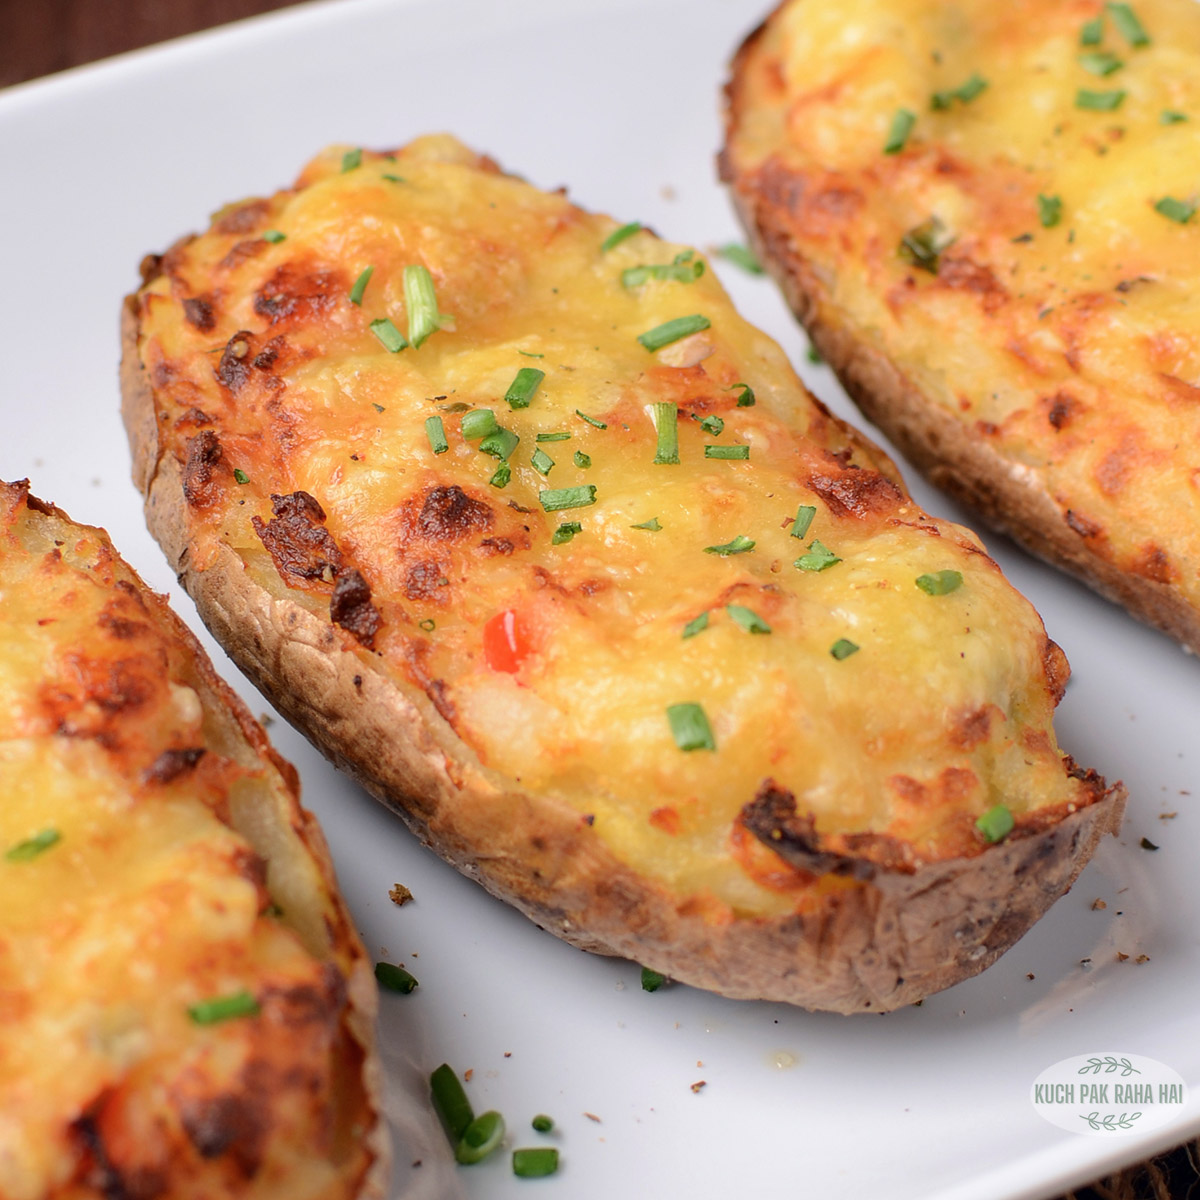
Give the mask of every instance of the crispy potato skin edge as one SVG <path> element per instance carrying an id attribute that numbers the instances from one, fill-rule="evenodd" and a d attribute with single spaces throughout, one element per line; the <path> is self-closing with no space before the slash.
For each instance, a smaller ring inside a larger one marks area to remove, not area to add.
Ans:
<path id="1" fill-rule="evenodd" d="M 873 882 L 825 895 L 807 911 L 767 918 L 741 918 L 698 897 L 679 896 L 619 863 L 578 813 L 553 799 L 500 788 L 421 694 L 401 688 L 375 669 L 372 656 L 341 631 L 289 600 L 277 600 L 253 582 L 232 549 L 203 544 L 213 563 L 201 572 L 191 566 L 198 530 L 190 525 L 180 463 L 159 449 L 156 400 L 139 356 L 136 299 L 127 298 L 122 323 L 122 410 L 133 453 L 133 478 L 144 494 L 147 523 L 216 639 L 275 706 L 327 756 L 401 817 L 424 844 L 541 926 L 579 948 L 638 961 L 685 983 L 735 998 L 783 1001 L 810 1009 L 845 1013 L 895 1010 L 974 975 L 998 958 L 1068 889 L 1104 834 L 1118 829 L 1126 791 L 1089 774 L 1078 810 L 1028 836 L 1015 836 L 977 856 L 936 863 L 912 875 L 880 874 Z"/>
<path id="2" fill-rule="evenodd" d="M 1127 572 L 1095 552 L 1067 523 L 1067 509 L 1046 491 L 930 399 L 891 358 L 867 343 L 831 302 L 830 292 L 809 258 L 798 252 L 790 236 L 787 213 L 754 186 L 754 175 L 740 176 L 732 146 L 745 109 L 742 82 L 771 17 L 746 37 L 733 59 L 725 92 L 725 146 L 719 157 L 720 176 L 730 187 L 734 205 L 749 240 L 824 361 L 830 365 L 861 412 L 889 438 L 929 482 L 976 513 L 991 526 L 1049 564 L 1072 574 L 1109 599 L 1200 655 L 1200 614 L 1171 584 Z"/>

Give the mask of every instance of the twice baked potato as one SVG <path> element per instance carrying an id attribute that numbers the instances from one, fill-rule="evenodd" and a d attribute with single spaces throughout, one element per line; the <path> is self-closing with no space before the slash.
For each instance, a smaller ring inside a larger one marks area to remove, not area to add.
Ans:
<path id="1" fill-rule="evenodd" d="M 119 558 L 103 531 L 78 525 L 18 484 L 0 484 L 0 804 L 0 1189 L 6 1200 L 54 1200 L 125 1197 L 344 1200 L 383 1195 L 388 1156 L 374 1047 L 375 982 L 336 885 L 322 834 L 298 801 L 295 773 L 271 749 L 262 730 L 218 678 L 193 636 Z"/>
<path id="2" fill-rule="evenodd" d="M 1046 560 L 1073 572 L 1141 618 L 1200 651 L 1200 317 L 1193 294 L 1200 265 L 1200 222 L 1193 219 L 1200 158 L 1200 7 L 1188 0 L 968 3 L 946 0 L 787 0 L 744 44 L 732 64 L 722 171 L 751 237 L 820 351 L 862 409 L 929 478 Z"/>
<path id="3" fill-rule="evenodd" d="M 123 411 L 150 526 L 218 639 L 283 712 L 450 861 L 560 937 L 719 992 L 847 1012 L 901 1006 L 985 968 L 1065 890 L 1121 811 L 1123 793 L 1059 751 L 1050 721 L 1068 674 L 1064 657 L 970 532 L 922 513 L 886 457 L 808 396 L 776 345 L 740 319 L 698 254 L 535 189 L 448 137 L 430 137 L 388 154 L 336 147 L 315 158 L 292 189 L 224 209 L 208 231 L 149 259 L 124 315 Z"/>

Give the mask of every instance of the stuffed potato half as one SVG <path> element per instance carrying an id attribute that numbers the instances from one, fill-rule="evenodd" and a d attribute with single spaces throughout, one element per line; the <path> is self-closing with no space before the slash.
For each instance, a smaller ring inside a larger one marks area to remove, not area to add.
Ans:
<path id="1" fill-rule="evenodd" d="M 9 1200 L 152 1196 L 350 1200 L 383 1195 L 388 1158 L 374 1047 L 375 986 L 365 954 L 339 896 L 322 834 L 298 801 L 295 773 L 272 752 L 261 729 L 214 673 L 203 651 L 166 605 L 118 558 L 104 532 L 75 524 L 19 484 L 0 484 L 0 701 L 5 731 L 0 756 L 0 1194 Z"/>
<path id="2" fill-rule="evenodd" d="M 744 43 L 731 66 L 722 168 L 745 226 L 819 350 L 862 409 L 929 478 L 1043 558 L 1076 574 L 1144 620 L 1200 651 L 1200 323 L 1193 288 L 1200 264 L 1200 224 L 1193 218 L 1200 147 L 1200 9 L 1189 0 L 972 3 L 920 0 L 788 0 Z"/>
<path id="3" fill-rule="evenodd" d="M 700 255 L 537 190 L 447 137 L 429 137 L 388 155 L 338 147 L 315 158 L 292 189 L 224 209 L 209 230 L 144 263 L 144 285 L 124 309 L 123 410 L 150 525 L 218 639 L 285 713 L 453 863 L 558 935 L 589 949 L 624 955 L 702 988 L 846 1012 L 900 1006 L 984 968 L 1062 893 L 1119 814 L 1124 793 L 1062 755 L 1050 723 L 1068 668 L 1037 617 L 966 530 L 929 517 L 912 502 L 889 460 L 809 397 L 774 343 L 739 319 Z"/>

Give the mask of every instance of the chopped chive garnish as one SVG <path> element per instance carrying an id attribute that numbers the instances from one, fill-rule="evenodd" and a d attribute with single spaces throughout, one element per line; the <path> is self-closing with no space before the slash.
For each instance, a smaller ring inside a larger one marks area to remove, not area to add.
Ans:
<path id="1" fill-rule="evenodd" d="M 794 565 L 797 569 L 815 572 L 823 571 L 843 560 L 835 554 L 819 540 L 815 540 L 809 544 L 808 552 L 795 560 Z"/>
<path id="2" fill-rule="evenodd" d="M 410 994 L 418 985 L 416 978 L 403 968 L 387 962 L 377 962 L 374 971 L 375 977 L 381 987 L 388 991 L 404 994 Z"/>
<path id="3" fill-rule="evenodd" d="M 702 707 L 696 703 L 688 702 L 668 706 L 666 712 L 672 735 L 679 749 L 685 751 L 692 751 L 700 749 L 715 750 L 716 746 L 710 725 Z"/>
<path id="4" fill-rule="evenodd" d="M 211 1024 L 238 1017 L 258 1015 L 260 1007 L 254 995 L 248 991 L 244 990 L 233 994 L 202 1001 L 188 1007 L 187 1012 L 195 1024 Z"/>
<path id="5" fill-rule="evenodd" d="M 249 476 L 245 471 L 240 468 L 235 468 L 233 472 L 235 482 L 241 485 L 247 484 L 250 480 Z"/>
<path id="6" fill-rule="evenodd" d="M 367 266 L 360 274 L 353 285 L 349 295 L 350 302 L 360 307 L 367 286 L 373 274 L 374 266 Z"/>
<path id="7" fill-rule="evenodd" d="M 1044 228 L 1051 228 L 1060 223 L 1062 212 L 1062 199 L 1058 196 L 1047 196 L 1040 193 L 1037 198 L 1039 221 Z"/>
<path id="8" fill-rule="evenodd" d="M 371 331 L 388 351 L 396 353 L 404 349 L 408 345 L 407 341 L 394 324 L 388 317 L 372 320 L 368 326 Z"/>
<path id="9" fill-rule="evenodd" d="M 927 594 L 932 596 L 949 594 L 962 586 L 963 578 L 960 572 L 956 570 L 948 569 L 934 573 L 924 574 L 916 578 L 915 583 L 917 587 Z"/>
<path id="10" fill-rule="evenodd" d="M 507 461 L 502 461 L 499 465 L 489 481 L 490 485 L 499 489 L 504 488 L 509 482 L 511 478 L 511 467 Z"/>
<path id="11" fill-rule="evenodd" d="M 399 184 L 406 183 L 406 178 L 393 174 L 387 173 L 383 173 L 381 178 L 387 181 Z"/>
<path id="12" fill-rule="evenodd" d="M 513 410 L 527 408 L 545 376 L 544 372 L 537 368 L 524 367 L 519 369 L 507 391 L 504 398 Z"/>
<path id="13" fill-rule="evenodd" d="M 748 552 L 754 548 L 757 542 L 743 535 L 738 535 L 727 543 L 705 547 L 704 552 L 723 557 Z"/>
<path id="14" fill-rule="evenodd" d="M 986 80 L 976 72 L 965 83 L 956 88 L 933 93 L 931 100 L 931 108 L 935 110 L 944 110 L 950 108 L 953 101 L 957 100 L 964 104 L 969 103 L 985 90 L 988 85 Z"/>
<path id="15" fill-rule="evenodd" d="M 1170 197 L 1165 197 L 1155 203 L 1154 210 L 1171 220 L 1181 224 L 1186 224 L 1196 212 L 1196 204 L 1192 202 L 1186 202 Z"/>
<path id="16" fill-rule="evenodd" d="M 893 116 L 883 148 L 885 154 L 897 154 L 903 150 L 915 125 L 917 118 L 915 113 L 905 108 L 899 108 Z"/>
<path id="17" fill-rule="evenodd" d="M 653 352 L 693 334 L 709 328 L 711 323 L 707 317 L 698 314 L 676 318 L 659 325 L 639 336 L 637 340 L 648 351 Z"/>
<path id="18" fill-rule="evenodd" d="M 1002 804 L 997 804 L 979 817 L 975 822 L 975 826 L 989 843 L 995 843 L 1000 841 L 1012 831 L 1015 823 L 1012 814 L 1008 808 Z"/>
<path id="19" fill-rule="evenodd" d="M 48 828 L 40 831 L 32 836 L 13 845 L 4 854 L 6 861 L 15 862 L 23 862 L 32 860 L 60 841 L 62 836 L 58 829 Z"/>
<path id="20" fill-rule="evenodd" d="M 493 410 L 485 408 L 471 410 L 464 415 L 461 422 L 461 433 L 464 439 L 472 440 L 487 436 L 498 431 L 499 427 Z"/>
<path id="21" fill-rule="evenodd" d="M 559 1165 L 559 1150 L 555 1147 L 545 1147 L 523 1148 L 514 1149 L 512 1153 L 512 1169 L 515 1176 L 525 1178 L 539 1178 L 555 1174 Z M 533 1127 L 537 1128 L 536 1119 Z"/>
<path id="22" fill-rule="evenodd" d="M 1149 45 L 1151 40 L 1130 5 L 1126 3 L 1108 3 L 1106 7 L 1112 18 L 1115 26 L 1120 33 L 1133 47 L 1138 48 Z"/>
<path id="23" fill-rule="evenodd" d="M 427 618 L 418 622 L 418 627 L 427 632 L 433 632 L 436 628 L 436 622 L 431 618 Z"/>
<path id="24" fill-rule="evenodd" d="M 1096 51 L 1080 55 L 1078 60 L 1081 66 L 1089 72 L 1100 77 L 1105 77 L 1120 69 L 1125 64 L 1116 55 L 1108 51 Z"/>
<path id="25" fill-rule="evenodd" d="M 362 148 L 355 148 L 344 153 L 342 159 L 341 169 L 343 173 L 356 169 L 361 165 L 362 157 Z"/>
<path id="26" fill-rule="evenodd" d="M 452 1143 L 457 1143 L 474 1120 L 473 1109 L 457 1076 L 448 1064 L 444 1063 L 432 1072 L 430 1079 L 431 1095 L 434 1107 Z"/>
<path id="27" fill-rule="evenodd" d="M 859 646 L 848 639 L 840 638 L 831 646 L 830 653 L 837 661 L 844 660 L 855 653 L 859 650 Z"/>
<path id="28" fill-rule="evenodd" d="M 770 626 L 757 614 L 752 610 L 741 605 L 731 604 L 726 606 L 727 614 L 746 632 L 754 634 L 769 634 L 771 630 Z"/>
<path id="29" fill-rule="evenodd" d="M 935 215 L 904 234 L 898 249 L 899 256 L 913 266 L 937 275 L 940 263 L 940 255 L 955 240 L 939 217 Z"/>
<path id="30" fill-rule="evenodd" d="M 536 1114 L 530 1124 L 534 1130 L 540 1133 L 545 1133 L 549 1132 L 553 1129 L 554 1125 L 552 1118 L 545 1114 Z"/>
<path id="31" fill-rule="evenodd" d="M 539 500 L 544 511 L 549 512 L 579 507 L 589 506 L 595 503 L 597 489 L 595 485 L 583 485 L 561 489 L 549 489 L 539 492 Z"/>
<path id="32" fill-rule="evenodd" d="M 714 436 L 718 436 L 724 431 L 725 423 L 720 417 L 713 415 L 709 415 L 700 420 L 700 425 L 705 431 Z"/>
<path id="33" fill-rule="evenodd" d="M 1122 90 L 1104 91 L 1094 91 L 1080 88 L 1076 93 L 1075 106 L 1080 109 L 1094 111 L 1114 111 L 1119 108 L 1126 96 L 1126 92 Z"/>
<path id="34" fill-rule="evenodd" d="M 644 522 L 631 525 L 630 528 L 655 532 L 661 531 L 662 527 L 657 517 Z"/>
<path id="35" fill-rule="evenodd" d="M 1087 46 L 1099 45 L 1103 38 L 1103 16 L 1087 21 L 1081 29 L 1080 38 L 1080 45 Z"/>
<path id="36" fill-rule="evenodd" d="M 542 353 L 529 352 L 518 349 L 518 354 L 528 357 L 539 359 L 542 359 L 546 356 Z"/>
<path id="37" fill-rule="evenodd" d="M 803 538 L 808 531 L 816 514 L 816 507 L 802 504 L 798 507 L 795 520 L 790 531 L 790 537 Z"/>
<path id="38" fill-rule="evenodd" d="M 806 350 L 806 359 L 810 364 L 817 365 L 823 364 L 824 360 L 818 350 L 811 343 Z"/>
<path id="39" fill-rule="evenodd" d="M 650 968 L 642 966 L 641 971 L 641 984 L 642 990 L 649 992 L 654 992 L 660 989 L 667 981 L 667 976 Z"/>
<path id="40" fill-rule="evenodd" d="M 612 231 L 602 243 L 600 248 L 602 253 L 606 253 L 628 238 L 640 231 L 643 227 L 640 222 L 635 221 L 623 225 Z"/>
<path id="41" fill-rule="evenodd" d="M 657 441 L 653 463 L 663 465 L 678 465 L 680 461 L 678 445 L 677 408 L 673 402 L 654 402 L 653 407 Z"/>
<path id="42" fill-rule="evenodd" d="M 443 422 L 440 416 L 435 415 L 425 419 L 425 430 L 432 452 L 437 455 L 447 452 L 449 448 L 445 433 Z"/>
<path id="43" fill-rule="evenodd" d="M 707 628 L 709 624 L 709 612 L 706 610 L 684 626 L 682 633 L 682 638 L 687 639 L 693 637 Z"/>
<path id="44" fill-rule="evenodd" d="M 278 244 L 286 239 L 286 234 L 278 230 L 273 229 L 264 232 L 261 238 L 271 244 Z"/>
<path id="45" fill-rule="evenodd" d="M 573 460 L 576 467 L 582 469 L 590 468 L 592 464 L 592 460 L 589 455 L 581 451 L 575 451 L 573 455 Z"/>
<path id="46" fill-rule="evenodd" d="M 555 442 L 569 440 L 572 436 L 570 432 L 564 431 L 536 433 L 535 442 Z"/>
<path id="47" fill-rule="evenodd" d="M 1160 113 L 1159 124 L 1166 125 L 1185 122 L 1189 119 L 1185 113 L 1174 110 L 1165 109 Z"/>
<path id="48" fill-rule="evenodd" d="M 717 248 L 717 252 L 720 256 L 749 273 L 755 275 L 764 275 L 764 268 L 754 252 L 744 245 L 739 243 L 727 243 Z"/>
<path id="49" fill-rule="evenodd" d="M 576 409 L 575 414 L 591 426 L 602 430 L 607 429 L 607 423 L 596 419 L 584 413 L 580 410 Z"/>
<path id="50" fill-rule="evenodd" d="M 705 267 L 703 260 L 696 259 L 694 250 L 688 250 L 679 253 L 670 264 L 643 265 L 625 269 L 621 276 L 622 285 L 627 288 L 638 287 L 652 279 L 662 281 L 673 281 L 689 283 L 703 275 Z"/>
<path id="51" fill-rule="evenodd" d="M 505 1123 L 501 1114 L 493 1109 L 475 1118 L 464 1131 L 455 1148 L 455 1158 L 458 1163 L 467 1165 L 480 1162 L 495 1150 L 503 1139 L 505 1132 Z"/>
<path id="52" fill-rule="evenodd" d="M 750 456 L 750 446 L 746 444 L 722 445 L 705 444 L 704 449 L 705 457 L 709 459 L 738 460 L 748 460 Z"/>
<path id="53" fill-rule="evenodd" d="M 531 464 L 535 470 L 545 478 L 554 466 L 555 462 L 552 458 L 539 448 L 535 448 L 531 460 Z"/>
<path id="54" fill-rule="evenodd" d="M 582 532 L 582 526 L 580 522 L 567 522 L 558 526 L 551 538 L 552 545 L 558 545 L 569 542 L 575 537 L 575 535 Z"/>
<path id="55" fill-rule="evenodd" d="M 513 432 L 502 427 L 498 427 L 494 432 L 483 437 L 479 444 L 479 451 L 504 460 L 508 460 L 520 441 L 519 436 Z"/>
<path id="56" fill-rule="evenodd" d="M 435 288 L 431 273 L 423 264 L 412 264 L 404 267 L 403 284 L 408 320 L 408 341 L 415 350 L 433 333 L 451 319 L 438 311 Z"/>
<path id="57" fill-rule="evenodd" d="M 737 398 L 737 407 L 750 407 L 755 406 L 756 402 L 755 393 L 747 383 L 739 382 L 729 386 L 726 390 L 742 389 Z"/>
<path id="58" fill-rule="evenodd" d="M 376 402 L 372 402 L 372 406 L 377 412 L 382 413 L 386 411 L 386 407 Z"/>

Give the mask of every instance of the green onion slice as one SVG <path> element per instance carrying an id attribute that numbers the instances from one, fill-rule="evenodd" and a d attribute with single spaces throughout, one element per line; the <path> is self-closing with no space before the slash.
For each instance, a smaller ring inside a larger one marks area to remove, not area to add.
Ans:
<path id="1" fill-rule="evenodd" d="M 408 341 L 414 349 L 418 348 L 430 335 L 451 321 L 450 317 L 438 311 L 435 288 L 431 273 L 423 264 L 412 264 L 405 267 L 403 275 L 403 284 L 408 320 Z"/>
<path id="2" fill-rule="evenodd" d="M 716 746 L 711 727 L 702 707 L 696 703 L 688 702 L 668 706 L 666 712 L 672 735 L 679 749 L 683 751 L 706 750 L 715 750 Z"/>
<path id="3" fill-rule="evenodd" d="M 493 1109 L 475 1118 L 464 1131 L 455 1148 L 455 1158 L 458 1163 L 467 1165 L 479 1162 L 490 1154 L 500 1145 L 505 1133 L 505 1123 L 501 1114 Z"/>
<path id="4" fill-rule="evenodd" d="M 602 430 L 607 429 L 607 423 L 594 418 L 586 414 L 580 410 L 576 409 L 575 414 L 591 426 Z"/>
<path id="5" fill-rule="evenodd" d="M 856 653 L 859 649 L 858 645 L 847 639 L 843 638 L 839 638 L 832 646 L 830 650 L 832 657 L 839 661 L 843 660 Z"/>
<path id="6" fill-rule="evenodd" d="M 472 440 L 485 437 L 498 431 L 499 427 L 493 410 L 485 408 L 471 410 L 464 415 L 461 422 L 461 433 L 464 439 Z"/>
<path id="7" fill-rule="evenodd" d="M 915 267 L 936 275 L 939 269 L 941 253 L 951 245 L 955 239 L 938 216 L 934 215 L 926 221 L 911 229 L 903 235 L 898 251 L 900 257 Z"/>
<path id="8" fill-rule="evenodd" d="M 583 485 L 561 489 L 549 489 L 539 492 L 539 500 L 545 512 L 557 511 L 579 507 L 589 506 L 595 503 L 597 489 L 595 485 Z"/>
<path id="9" fill-rule="evenodd" d="M 516 448 L 520 440 L 519 436 L 513 432 L 502 427 L 498 427 L 495 432 L 483 437 L 479 444 L 479 451 L 504 460 L 509 459 Z"/>
<path id="10" fill-rule="evenodd" d="M 700 420 L 701 428 L 713 436 L 718 436 L 724 431 L 725 423 L 723 419 L 715 415 L 709 415 Z"/>
<path id="11" fill-rule="evenodd" d="M 704 552 L 724 557 L 748 552 L 754 549 L 757 542 L 743 535 L 738 535 L 728 543 L 705 547 Z"/>
<path id="12" fill-rule="evenodd" d="M 1160 113 L 1159 124 L 1166 125 L 1185 122 L 1189 119 L 1185 113 L 1174 110 L 1165 109 Z"/>
<path id="13" fill-rule="evenodd" d="M 201 1001 L 188 1007 L 187 1012 L 195 1024 L 211 1024 L 238 1017 L 258 1015 L 260 1007 L 254 995 L 248 991 L 244 990 L 225 996 Z"/>
<path id="14" fill-rule="evenodd" d="M 741 605 L 731 604 L 726 606 L 727 614 L 746 632 L 754 634 L 771 634 L 771 627 L 757 614 L 752 610 Z"/>
<path id="15" fill-rule="evenodd" d="M 1062 212 L 1062 199 L 1058 196 L 1050 196 L 1039 194 L 1037 198 L 1039 221 L 1044 228 L 1052 228 L 1060 223 Z"/>
<path id="16" fill-rule="evenodd" d="M 264 232 L 261 238 L 271 244 L 278 244 L 286 239 L 286 234 L 276 229 L 272 229 Z"/>
<path id="17" fill-rule="evenodd" d="M 643 227 L 640 222 L 635 221 L 620 226 L 609 234 L 602 243 L 600 248 L 602 253 L 606 253 L 628 238 L 640 231 Z"/>
<path id="18" fill-rule="evenodd" d="M 519 369 L 508 389 L 504 398 L 513 410 L 527 408 L 545 376 L 544 372 L 538 368 L 524 367 Z"/>
<path id="19" fill-rule="evenodd" d="M 416 978 L 403 968 L 387 962 L 378 962 L 375 966 L 374 973 L 376 979 L 382 988 L 389 991 L 404 994 L 410 994 L 418 985 Z"/>
<path id="20" fill-rule="evenodd" d="M 457 1076 L 448 1064 L 443 1063 L 432 1072 L 430 1079 L 431 1094 L 434 1107 L 451 1141 L 457 1143 L 475 1119 L 473 1109 Z"/>
<path id="21" fill-rule="evenodd" d="M 23 862 L 32 860 L 53 846 L 61 840 L 62 836 L 58 830 L 53 828 L 46 828 L 15 844 L 6 851 L 4 856 L 7 862 Z"/>
<path id="22" fill-rule="evenodd" d="M 1008 808 L 1002 804 L 997 804 L 979 817 L 975 822 L 975 826 L 987 842 L 992 843 L 999 842 L 1011 832 L 1015 823 L 1012 814 Z"/>
<path id="23" fill-rule="evenodd" d="M 1133 48 L 1139 48 L 1149 45 L 1151 40 L 1131 6 L 1126 3 L 1110 3 L 1106 6 L 1118 31 L 1129 43 Z"/>
<path id="24" fill-rule="evenodd" d="M 559 525 L 552 536 L 551 541 L 553 545 L 557 545 L 569 542 L 578 534 L 582 532 L 582 526 L 580 522 L 567 522 Z"/>
<path id="25" fill-rule="evenodd" d="M 916 114 L 907 108 L 900 108 L 895 113 L 892 118 L 882 152 L 889 155 L 900 153 L 905 147 L 917 120 Z"/>
<path id="26" fill-rule="evenodd" d="M 657 517 L 655 517 L 645 522 L 631 525 L 630 528 L 655 532 L 661 531 L 662 527 Z"/>
<path id="27" fill-rule="evenodd" d="M 536 1131 L 542 1133 L 550 1132 L 554 1128 L 554 1123 L 552 1118 L 545 1114 L 536 1114 L 531 1122 L 532 1128 Z"/>
<path id="28" fill-rule="evenodd" d="M 235 468 L 233 472 L 236 484 L 243 485 L 249 483 L 250 479 L 249 475 L 243 470 L 240 468 Z"/>
<path id="29" fill-rule="evenodd" d="M 418 627 L 427 632 L 433 632 L 436 628 L 436 622 L 431 618 L 426 618 L 418 622 Z"/>
<path id="30" fill-rule="evenodd" d="M 535 448 L 531 460 L 531 464 L 535 470 L 544 477 L 548 476 L 555 463 L 552 458 L 539 448 Z"/>
<path id="31" fill-rule="evenodd" d="M 1096 51 L 1080 55 L 1078 61 L 1083 68 L 1091 73 L 1100 77 L 1106 77 L 1124 66 L 1124 62 L 1114 54 L 1108 51 Z"/>
<path id="32" fill-rule="evenodd" d="M 408 342 L 389 318 L 384 317 L 373 320 L 368 324 L 371 331 L 388 351 L 396 353 L 406 348 Z"/>
<path id="33" fill-rule="evenodd" d="M 765 269 L 753 251 L 743 244 L 737 243 L 727 243 L 717 248 L 717 253 L 723 258 L 751 274 L 756 275 L 761 275 L 765 273 Z"/>
<path id="34" fill-rule="evenodd" d="M 538 359 L 542 359 L 545 357 L 544 353 L 529 352 L 519 349 L 516 351 L 521 355 Z"/>
<path id="35" fill-rule="evenodd" d="M 573 459 L 575 466 L 581 469 L 586 469 L 591 467 L 592 463 L 591 457 L 587 454 L 581 451 L 575 451 L 573 455 Z"/>
<path id="36" fill-rule="evenodd" d="M 510 464 L 506 461 L 502 461 L 499 465 L 489 481 L 490 485 L 499 489 L 504 488 L 509 482 L 511 478 L 511 469 Z"/>
<path id="37" fill-rule="evenodd" d="M 1087 46 L 1099 45 L 1103 39 L 1103 16 L 1088 21 L 1082 26 L 1080 36 L 1080 45 Z"/>
<path id="38" fill-rule="evenodd" d="M 654 992 L 660 989 L 667 981 L 667 976 L 650 968 L 643 966 L 641 970 L 641 989 L 648 992 Z"/>
<path id="39" fill-rule="evenodd" d="M 816 507 L 802 504 L 798 507 L 795 520 L 790 531 L 790 537 L 803 538 L 807 533 L 816 514 Z"/>
<path id="40" fill-rule="evenodd" d="M 1122 90 L 1102 91 L 1094 91 L 1086 89 L 1079 89 L 1076 94 L 1075 106 L 1080 109 L 1094 111 L 1114 111 L 1120 107 L 1126 96 L 1126 92 Z"/>
<path id="41" fill-rule="evenodd" d="M 355 148 L 344 153 L 342 159 L 341 169 L 343 173 L 356 169 L 361 165 L 362 159 L 362 148 Z"/>
<path id="42" fill-rule="evenodd" d="M 545 1147 L 523 1148 L 514 1149 L 512 1153 L 512 1168 L 515 1176 L 525 1178 L 536 1178 L 545 1177 L 556 1173 L 559 1165 L 559 1150 L 555 1147 Z M 541 1118 L 534 1118 L 534 1129 L 538 1128 L 537 1121 Z"/>
<path id="43" fill-rule="evenodd" d="M 736 460 L 748 460 L 750 456 L 750 446 L 746 444 L 722 445 L 705 444 L 704 449 L 705 457 L 709 459 Z"/>
<path id="44" fill-rule="evenodd" d="M 969 103 L 985 90 L 988 85 L 986 80 L 977 73 L 973 73 L 971 77 L 963 84 L 956 88 L 933 93 L 931 100 L 931 107 L 935 110 L 944 110 L 949 108 L 955 99 L 964 104 Z"/>
<path id="45" fill-rule="evenodd" d="M 425 420 L 425 430 L 432 451 L 436 456 L 448 451 L 449 447 L 446 437 L 443 422 L 440 416 L 434 415 Z"/>
<path id="46" fill-rule="evenodd" d="M 930 596 L 945 595 L 957 590 L 963 585 L 963 575 L 957 570 L 948 569 L 934 573 L 922 575 L 916 578 L 915 583 L 918 588 Z"/>
<path id="47" fill-rule="evenodd" d="M 742 389 L 737 398 L 737 407 L 753 407 L 756 403 L 755 393 L 747 383 L 739 382 L 729 386 L 726 390 Z"/>
<path id="48" fill-rule="evenodd" d="M 1157 212 L 1171 220 L 1181 224 L 1186 224 L 1196 212 L 1196 204 L 1192 202 L 1181 201 L 1172 197 L 1164 197 L 1155 203 L 1154 207 Z"/>
<path id="49" fill-rule="evenodd" d="M 814 572 L 819 572 L 827 569 L 843 561 L 818 539 L 813 539 L 808 548 L 808 552 L 795 560 L 794 565 L 797 569 Z"/>
<path id="50" fill-rule="evenodd" d="M 709 624 L 709 612 L 706 610 L 684 626 L 682 633 L 682 639 L 688 639 L 696 635 L 706 629 Z"/>
<path id="51" fill-rule="evenodd" d="M 656 452 L 653 460 L 653 464 L 678 465 L 680 461 L 678 443 L 677 408 L 673 402 L 654 402 L 653 407 L 653 416 L 657 438 Z"/>
<path id="52" fill-rule="evenodd" d="M 625 269 L 621 276 L 622 285 L 628 289 L 640 286 L 652 279 L 660 281 L 675 281 L 685 283 L 690 283 L 702 276 L 705 268 L 703 260 L 696 259 L 694 250 L 686 250 L 677 255 L 671 264 L 662 264 L 642 265 Z"/>
<path id="53" fill-rule="evenodd" d="M 373 274 L 374 266 L 367 266 L 360 274 L 353 285 L 349 293 L 349 301 L 357 306 L 361 306 L 362 301 L 365 290 Z"/>
<path id="54" fill-rule="evenodd" d="M 553 442 L 569 440 L 572 436 L 571 432 L 563 431 L 556 431 L 552 432 L 547 432 L 537 433 L 535 437 L 535 442 Z"/>
<path id="55" fill-rule="evenodd" d="M 399 184 L 405 183 L 407 178 L 389 173 L 382 173 L 381 178 L 387 181 Z"/>
<path id="56" fill-rule="evenodd" d="M 709 328 L 712 322 L 706 317 L 699 314 L 693 314 L 668 321 L 640 335 L 637 340 L 646 350 L 653 352 L 693 334 Z"/>

